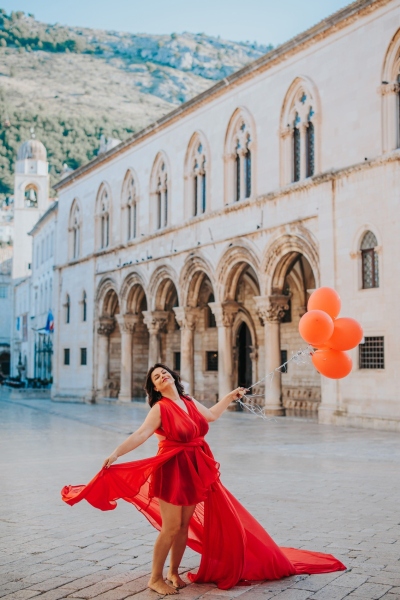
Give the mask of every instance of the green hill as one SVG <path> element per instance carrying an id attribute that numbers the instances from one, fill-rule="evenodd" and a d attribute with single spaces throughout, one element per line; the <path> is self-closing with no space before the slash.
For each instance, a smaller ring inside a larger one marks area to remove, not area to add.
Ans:
<path id="1" fill-rule="evenodd" d="M 18 145 L 30 136 L 30 128 L 34 126 L 36 137 L 47 146 L 52 184 L 59 178 L 64 162 L 71 168 L 76 168 L 96 155 L 101 135 L 124 139 L 233 72 L 270 50 L 271 46 L 226 41 L 204 35 L 188 33 L 165 35 L 134 34 L 46 24 L 35 20 L 34 16 L 18 11 L 8 14 L 0 8 L 0 200 L 12 194 L 14 162 Z"/>

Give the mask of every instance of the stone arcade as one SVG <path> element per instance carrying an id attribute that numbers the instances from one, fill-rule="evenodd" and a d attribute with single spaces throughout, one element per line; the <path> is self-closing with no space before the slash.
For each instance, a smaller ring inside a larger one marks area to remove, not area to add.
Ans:
<path id="1" fill-rule="evenodd" d="M 351 353 L 355 365 L 351 376 L 338 382 L 320 378 L 312 366 L 292 364 L 256 390 L 259 402 L 269 414 L 281 415 L 293 411 L 318 414 L 319 422 L 394 429 L 400 429 L 400 402 L 398 392 L 399 323 L 394 318 L 398 296 L 399 226 L 399 149 L 400 5 L 399 0 L 359 0 L 239 71 L 119 145 L 62 179 L 56 186 L 59 196 L 55 282 L 57 293 L 53 400 L 98 401 L 106 397 L 126 402 L 143 397 L 144 376 L 149 365 L 160 359 L 180 371 L 189 392 L 201 401 L 212 403 L 236 385 L 247 385 L 262 378 L 304 345 L 298 334 L 298 321 L 306 309 L 309 292 L 322 284 L 335 287 L 344 301 L 342 314 L 357 317 L 365 328 L 365 344 Z"/>

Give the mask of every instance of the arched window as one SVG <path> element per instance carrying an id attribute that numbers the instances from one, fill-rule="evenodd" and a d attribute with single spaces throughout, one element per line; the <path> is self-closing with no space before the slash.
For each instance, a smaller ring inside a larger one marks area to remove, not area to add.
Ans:
<path id="1" fill-rule="evenodd" d="M 360 249 L 361 249 L 362 271 L 362 289 L 376 288 L 379 287 L 379 258 L 376 249 L 378 245 L 376 237 L 371 231 L 367 231 L 362 238 Z"/>
<path id="2" fill-rule="evenodd" d="M 75 199 L 71 209 L 70 220 L 70 225 L 69 229 L 70 233 L 70 241 L 71 257 L 74 261 L 80 257 L 81 249 L 81 214 L 79 204 Z"/>
<path id="3" fill-rule="evenodd" d="M 98 240 L 98 248 L 103 249 L 109 247 L 110 243 L 110 202 L 109 193 L 105 185 L 102 184 L 99 191 L 97 201 L 97 218 Z"/>
<path id="4" fill-rule="evenodd" d="M 32 184 L 28 184 L 25 189 L 24 194 L 24 199 L 25 207 L 28 208 L 37 208 L 38 206 L 38 192 L 36 187 Z"/>
<path id="5" fill-rule="evenodd" d="M 206 212 L 207 206 L 207 152 L 205 140 L 203 134 L 196 132 L 192 137 L 189 143 L 185 161 L 185 180 L 187 181 L 186 194 L 190 208 L 188 216 L 197 216 Z"/>
<path id="6" fill-rule="evenodd" d="M 84 290 L 82 297 L 82 321 L 85 322 L 87 321 L 87 296 L 85 291 Z"/>
<path id="7" fill-rule="evenodd" d="M 70 301 L 70 297 L 67 293 L 66 299 L 65 306 L 64 304 L 65 310 L 65 323 L 68 324 L 70 323 L 70 309 L 71 305 Z"/>
<path id="8" fill-rule="evenodd" d="M 152 192 L 155 199 L 155 228 L 160 229 L 164 228 L 168 225 L 169 219 L 169 183 L 168 172 L 164 156 L 160 153 L 156 158 L 153 168 L 151 183 Z"/>
<path id="9" fill-rule="evenodd" d="M 127 241 L 134 240 L 137 236 L 137 191 L 134 176 L 129 170 L 126 176 L 123 188 L 123 205 L 126 210 L 126 237 Z"/>
<path id="10" fill-rule="evenodd" d="M 281 115 L 281 185 L 299 181 L 314 175 L 317 168 L 317 158 L 315 145 L 316 135 L 317 105 L 317 92 L 311 81 L 299 77 L 291 85 L 285 99 Z"/>
<path id="11" fill-rule="evenodd" d="M 399 28 L 391 41 L 387 50 L 381 75 L 381 83 L 380 90 L 382 97 L 382 142 L 383 152 L 388 152 L 396 149 L 400 147 L 400 30 Z"/>
<path id="12" fill-rule="evenodd" d="M 254 143 L 255 127 L 252 118 L 245 108 L 236 110 L 231 119 L 227 131 L 225 145 L 225 203 L 235 202 L 246 199 L 251 197 L 254 192 L 253 187 L 253 172 L 252 163 L 254 148 Z"/>

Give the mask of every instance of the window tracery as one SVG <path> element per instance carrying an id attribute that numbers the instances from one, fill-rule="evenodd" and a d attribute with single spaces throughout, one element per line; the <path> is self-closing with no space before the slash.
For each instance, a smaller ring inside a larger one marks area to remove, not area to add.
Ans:
<path id="1" fill-rule="evenodd" d="M 70 220 L 70 224 L 69 231 L 70 229 L 71 247 L 71 257 L 74 261 L 80 257 L 81 247 L 81 222 L 80 209 L 79 205 L 77 201 L 75 201 L 72 206 Z"/>
<path id="2" fill-rule="evenodd" d="M 382 135 L 382 140 L 383 152 L 388 152 L 400 148 L 400 28 L 393 38 L 386 53 L 381 79 L 381 84 L 379 90 L 382 97 L 382 122 L 383 126 Z"/>
<path id="3" fill-rule="evenodd" d="M 137 237 L 137 192 L 134 175 L 129 171 L 125 179 L 124 192 L 124 205 L 126 209 L 126 237 L 127 241 L 131 241 Z"/>
<path id="4" fill-rule="evenodd" d="M 97 202 L 97 218 L 98 240 L 98 248 L 103 249 L 109 247 L 110 243 L 110 200 L 108 191 L 105 185 L 102 185 L 99 192 Z"/>
<path id="5" fill-rule="evenodd" d="M 207 206 L 207 160 L 205 147 L 198 135 L 197 135 L 191 145 L 190 151 L 189 166 L 190 170 L 189 174 L 190 186 L 190 192 L 191 216 L 197 216 L 206 212 Z"/>
<path id="6" fill-rule="evenodd" d="M 375 288 L 379 287 L 379 257 L 376 249 L 378 245 L 377 239 L 372 231 L 367 231 L 363 236 L 360 247 L 361 252 L 362 274 L 362 288 L 365 289 Z"/>
<path id="7" fill-rule="evenodd" d="M 156 159 L 153 169 L 152 186 L 153 195 L 155 198 L 155 212 L 156 216 L 155 223 L 155 229 L 162 229 L 167 227 L 169 220 L 169 184 L 168 171 L 164 157 L 160 154 Z"/>

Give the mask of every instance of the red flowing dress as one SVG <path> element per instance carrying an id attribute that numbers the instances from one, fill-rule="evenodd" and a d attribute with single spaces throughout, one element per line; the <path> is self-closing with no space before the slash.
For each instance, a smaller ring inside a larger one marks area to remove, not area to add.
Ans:
<path id="1" fill-rule="evenodd" d="M 345 570 L 345 566 L 332 555 L 290 548 L 278 547 L 261 525 L 220 482 L 219 467 L 204 437 L 210 427 L 191 399 L 182 397 L 188 413 L 167 397 L 159 400 L 162 428 L 155 432 L 167 438 L 160 442 L 158 454 L 151 458 L 119 464 L 101 470 L 87 485 L 65 486 L 62 490 L 62 499 L 71 506 L 84 499 L 99 510 L 114 510 L 120 498 L 132 504 L 143 513 L 154 527 L 160 530 L 162 522 L 158 498 L 179 506 L 196 505 L 189 527 L 188 546 L 202 555 L 198 572 L 188 574 L 191 581 L 200 583 L 213 582 L 221 589 L 228 589 L 242 582 L 250 581 L 273 580 L 296 574 L 314 574 Z"/>

